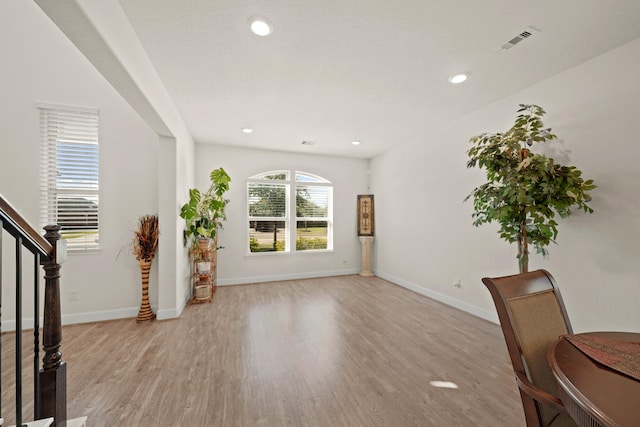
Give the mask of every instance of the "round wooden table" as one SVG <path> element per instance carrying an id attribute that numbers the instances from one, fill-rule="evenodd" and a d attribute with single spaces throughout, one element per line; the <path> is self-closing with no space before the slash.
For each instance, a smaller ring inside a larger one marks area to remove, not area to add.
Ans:
<path id="1" fill-rule="evenodd" d="M 562 401 L 570 415 L 579 426 L 628 427 L 640 426 L 640 381 L 634 379 L 621 373 L 596 362 L 584 354 L 565 339 L 560 338 L 550 348 L 548 354 L 548 361 L 552 371 L 558 383 L 558 396 Z M 640 333 L 606 332 L 592 332 L 579 335 L 588 336 L 598 336 L 616 340 L 640 342 Z"/>

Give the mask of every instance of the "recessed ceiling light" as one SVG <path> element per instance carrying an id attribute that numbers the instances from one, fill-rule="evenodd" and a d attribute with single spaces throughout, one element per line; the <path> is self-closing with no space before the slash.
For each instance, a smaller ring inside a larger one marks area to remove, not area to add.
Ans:
<path id="1" fill-rule="evenodd" d="M 453 84 L 458 84 L 463 82 L 467 80 L 468 76 L 468 73 L 461 73 L 449 77 L 448 81 Z"/>
<path id="2" fill-rule="evenodd" d="M 243 128 L 241 129 L 243 133 L 247 134 L 251 134 L 253 131 L 253 129 L 249 128 Z"/>
<path id="3" fill-rule="evenodd" d="M 269 21 L 264 18 L 260 17 L 254 17 L 250 19 L 250 28 L 253 33 L 259 36 L 266 36 L 272 33 L 273 29 Z"/>
<path id="4" fill-rule="evenodd" d="M 352 141 L 352 145 L 355 145 L 356 146 L 361 144 L 361 142 L 357 140 L 353 140 L 355 141 Z"/>

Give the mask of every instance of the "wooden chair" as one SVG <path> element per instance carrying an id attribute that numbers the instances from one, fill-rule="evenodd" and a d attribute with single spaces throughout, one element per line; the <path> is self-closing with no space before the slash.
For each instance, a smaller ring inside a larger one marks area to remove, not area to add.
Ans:
<path id="1" fill-rule="evenodd" d="M 547 361 L 547 351 L 560 335 L 571 334 L 572 330 L 562 299 L 551 274 L 544 270 L 537 271 L 497 278 L 482 278 L 483 282 L 490 292 L 495 304 L 515 374 L 515 379 L 520 391 L 527 427 L 552 427 L 577 426 L 567 414 L 562 402 L 555 396 L 556 383 Z"/>

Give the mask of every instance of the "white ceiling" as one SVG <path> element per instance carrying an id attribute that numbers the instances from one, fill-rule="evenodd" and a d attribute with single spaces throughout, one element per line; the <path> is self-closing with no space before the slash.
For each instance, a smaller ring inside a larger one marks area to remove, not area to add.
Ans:
<path id="1" fill-rule="evenodd" d="M 432 129 L 634 39 L 640 37 L 640 0 L 483 0 L 397 0 L 119 0 L 141 42 L 196 142 L 364 158 L 372 157 L 401 143 L 425 140 Z M 258 37 L 248 30 L 249 17 L 258 15 L 268 18 L 275 27 L 272 36 Z M 501 51 L 500 46 L 531 26 L 538 31 L 511 49 Z M 448 75 L 464 71 L 471 73 L 470 79 L 459 86 L 449 84 Z M 242 127 L 254 128 L 253 135 L 242 134 Z M 301 141 L 316 141 L 314 146 L 301 145 Z M 354 138 L 363 142 L 360 146 L 350 145 Z M 523 103 L 538 101 L 523 99 Z"/>

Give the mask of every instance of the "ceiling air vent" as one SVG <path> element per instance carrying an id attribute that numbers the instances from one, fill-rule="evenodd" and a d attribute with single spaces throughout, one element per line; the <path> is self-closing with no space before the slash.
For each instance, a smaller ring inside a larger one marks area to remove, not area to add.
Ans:
<path id="1" fill-rule="evenodd" d="M 515 37 L 510 40 L 502 45 L 501 48 L 502 50 L 506 50 L 511 48 L 525 39 L 533 35 L 533 30 L 535 30 L 531 27 L 528 27 L 528 29 L 524 31 L 523 31 Z"/>

